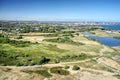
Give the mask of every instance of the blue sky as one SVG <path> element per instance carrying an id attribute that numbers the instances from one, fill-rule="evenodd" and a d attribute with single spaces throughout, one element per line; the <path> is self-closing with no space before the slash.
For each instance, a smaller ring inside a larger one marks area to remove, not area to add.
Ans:
<path id="1" fill-rule="evenodd" d="M 0 0 L 0 20 L 74 20 L 91 21 L 120 21 L 120 0 Z"/>

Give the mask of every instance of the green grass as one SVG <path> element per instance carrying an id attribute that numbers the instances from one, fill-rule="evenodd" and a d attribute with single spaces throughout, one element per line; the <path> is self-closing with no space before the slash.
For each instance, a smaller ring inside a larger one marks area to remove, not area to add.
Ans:
<path id="1" fill-rule="evenodd" d="M 54 34 L 42 34 L 39 36 L 50 37 L 57 37 L 59 35 L 56 33 Z"/>
<path id="2" fill-rule="evenodd" d="M 63 53 L 68 51 L 66 50 L 57 48 L 57 46 L 55 45 L 49 44 L 46 49 L 50 51 L 53 51 Z"/>
<path id="3" fill-rule="evenodd" d="M 64 61 L 62 62 L 66 61 L 65 62 L 73 61 L 82 60 L 89 59 L 94 57 L 96 57 L 88 54 L 82 53 L 81 53 L 77 55 L 65 55 L 61 57 L 60 56 L 60 61 Z"/>
<path id="4" fill-rule="evenodd" d="M 3 65 L 3 64 L 6 65 L 6 64 L 9 65 L 16 65 L 20 63 L 20 65 L 28 65 L 37 64 L 38 60 L 39 62 L 39 57 L 42 56 L 44 56 L 48 58 L 48 60 L 49 58 L 51 63 L 55 58 L 56 60 L 56 57 L 59 53 L 60 55 L 63 54 L 67 52 L 67 50 L 65 50 L 57 48 L 57 46 L 53 45 L 49 44 L 51 45 L 46 46 L 42 44 L 33 44 L 28 47 L 23 47 L 25 48 L 20 47 L 16 47 L 8 44 L 1 44 L 0 51 L 0 55 L 4 55 L 2 56 L 0 56 L 0 64 Z M 29 55 L 27 58 L 26 55 Z"/>
<path id="5" fill-rule="evenodd" d="M 88 54 L 86 53 L 88 52 L 92 52 L 99 53 L 99 52 L 103 46 L 99 45 L 93 45 L 87 44 L 83 45 L 83 44 L 78 42 L 74 42 L 70 36 L 67 36 L 69 35 L 63 37 L 63 34 L 64 33 L 66 34 L 73 33 L 75 32 L 71 32 L 67 31 L 69 32 L 58 33 L 57 34 L 62 36 L 61 38 L 54 39 L 53 38 L 51 42 L 47 42 L 50 44 L 44 44 L 44 40 L 42 43 L 33 43 L 29 42 L 27 43 L 31 45 L 28 46 L 20 47 L 12 45 L 8 43 L 4 43 L 0 44 L 0 51 L 4 51 L 4 53 L 0 52 L 0 55 L 3 55 L 1 56 L 0 57 L 0 65 L 17 65 L 15 66 L 24 65 L 22 66 L 32 65 L 30 66 L 37 64 L 39 60 L 39 59 L 41 56 L 45 56 L 48 59 L 50 59 L 49 63 L 57 63 L 63 61 L 63 62 L 66 61 L 73 61 L 89 59 L 89 58 L 96 57 Z M 63 49 L 58 48 L 58 46 L 60 47 L 62 45 L 66 45 L 64 46 L 68 47 L 65 51 L 64 47 Z M 56 33 L 54 34 L 44 34 L 47 35 L 54 36 Z M 83 55 L 81 55 L 81 52 L 84 52 L 82 51 L 87 52 Z M 19 41 L 17 42 L 16 40 L 16 44 L 17 43 L 19 43 L 19 42 Z M 20 42 L 21 43 L 24 43 L 24 41 L 22 42 Z M 28 57 L 26 56 L 27 54 L 28 56 Z M 28 42 L 25 42 L 25 44 L 26 43 Z M 76 46 L 77 45 L 79 46 Z"/>
<path id="6" fill-rule="evenodd" d="M 112 52 L 107 51 L 103 53 L 105 54 L 103 55 L 109 56 L 107 57 L 112 57 L 116 55 L 120 55 L 116 52 Z"/>
<path id="7" fill-rule="evenodd" d="M 79 42 L 75 42 L 68 37 L 66 36 L 62 38 L 49 39 L 44 39 L 43 41 L 51 42 L 56 43 L 64 43 L 69 44 L 81 46 L 79 45 L 86 45 L 83 43 Z"/>
<path id="8" fill-rule="evenodd" d="M 0 61 L 2 65 L 4 62 L 5 66 L 6 64 L 9 65 L 19 65 L 20 62 L 20 65 L 25 65 L 23 66 L 32 65 L 38 64 L 36 63 L 39 61 L 39 57 L 41 56 L 45 56 L 46 58 L 50 59 L 49 63 L 55 63 L 55 60 L 60 62 L 61 61 L 73 61 L 82 60 L 94 57 L 90 55 L 82 55 L 79 53 L 75 53 L 74 55 L 74 52 L 72 52 L 69 50 L 60 49 L 55 45 L 50 44 L 46 45 L 42 44 L 33 44 L 28 47 L 17 47 L 7 44 L 1 44 L 0 50 L 1 50 L 5 51 L 6 55 L 5 53 L 6 57 L 0 57 Z M 25 56 L 28 55 L 28 57 Z M 1 55 L 1 51 L 0 53 Z M 11 60 L 10 58 L 11 56 Z"/>
<path id="9" fill-rule="evenodd" d="M 104 46 L 98 45 L 82 45 L 84 46 L 79 46 L 79 49 L 86 52 L 94 52 L 99 53 L 100 51 L 103 47 Z"/>

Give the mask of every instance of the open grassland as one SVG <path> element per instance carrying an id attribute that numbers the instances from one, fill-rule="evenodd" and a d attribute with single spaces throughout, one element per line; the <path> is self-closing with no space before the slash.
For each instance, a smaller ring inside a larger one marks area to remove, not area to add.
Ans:
<path id="1" fill-rule="evenodd" d="M 44 26 L 39 26 L 38 30 L 32 26 L 28 26 L 21 28 L 20 33 L 4 32 L 6 33 L 0 34 L 0 80 L 119 80 L 119 76 L 117 73 L 113 73 L 112 70 L 107 67 L 100 64 L 100 61 L 106 65 L 110 66 L 114 68 L 120 68 L 119 61 L 119 47 L 109 47 L 102 44 L 94 40 L 90 39 L 86 37 L 82 34 L 85 30 L 93 34 L 98 36 L 115 37 L 119 38 L 119 35 L 113 33 L 109 33 L 105 31 L 107 30 L 98 29 L 98 26 L 94 28 L 94 25 L 83 25 L 76 27 L 78 26 L 64 26 L 66 27 L 58 26 L 52 26 L 46 25 Z"/>
<path id="2" fill-rule="evenodd" d="M 12 65 L 16 63 L 17 62 L 21 63 L 22 62 L 27 62 L 21 64 L 24 65 L 33 65 L 38 64 L 40 56 L 44 56 L 49 59 L 49 63 L 56 63 L 64 61 L 73 61 L 85 59 L 92 58 L 97 56 L 104 52 L 110 51 L 108 52 L 112 52 L 110 53 L 114 52 L 116 56 L 116 54 L 114 50 L 99 43 L 95 41 L 90 40 L 85 37 L 79 32 L 77 32 L 77 34 L 73 31 L 62 31 L 64 32 L 54 33 L 28 33 L 22 34 L 24 33 L 20 34 L 23 35 L 21 40 L 16 38 L 13 40 L 22 41 L 30 41 L 29 46 L 18 47 L 7 43 L 1 44 L 0 50 L 4 53 L 6 53 L 2 55 L 4 59 L 6 55 L 11 57 L 7 57 L 8 59 L 11 58 L 13 60 L 13 64 Z M 23 55 L 24 56 L 19 56 L 19 55 Z M 15 36 L 10 36 L 13 37 Z M 83 57 L 80 56 L 82 55 Z M 15 59 L 15 63 L 14 61 Z"/>
<path id="3" fill-rule="evenodd" d="M 78 42 L 86 44 L 84 45 L 77 46 L 75 45 L 67 44 L 63 42 L 64 43 L 60 42 L 62 43 L 57 42 L 59 43 L 55 42 L 57 43 L 42 41 L 45 39 L 55 39 L 55 37 L 51 37 L 37 36 L 31 37 L 29 36 L 30 34 L 27 36 L 27 35 L 23 37 L 23 40 L 27 40 L 33 42 L 39 42 L 45 44 L 53 44 L 57 46 L 58 48 L 68 50 L 74 52 L 89 52 L 89 53 L 93 52 L 94 55 L 96 53 L 97 55 L 104 46 L 99 43 L 88 39 L 84 37 L 83 36 L 80 32 L 79 35 L 79 36 L 74 35 L 76 36 L 72 38 L 69 38 L 75 42 Z M 109 51 L 111 51 L 112 51 L 112 49 L 110 50 L 110 49 L 109 47 Z"/>
<path id="4" fill-rule="evenodd" d="M 0 57 L 1 55 L 0 61 L 0 65 L 5 66 L 7 65 L 7 67 L 0 67 L 0 79 L 4 80 L 5 78 L 12 80 L 16 79 L 21 80 L 42 80 L 46 79 L 53 80 L 74 80 L 72 79 L 79 80 L 77 79 L 86 80 L 90 80 L 88 79 L 95 80 L 101 80 L 101 76 L 103 80 L 118 80 L 119 76 L 113 76 L 116 75 L 106 68 L 98 64 L 95 59 L 97 57 L 102 55 L 103 56 L 111 57 L 119 54 L 118 52 L 111 48 L 101 44 L 99 42 L 91 40 L 85 37 L 81 34 L 81 32 L 70 31 L 66 29 L 67 30 L 63 30 L 63 32 L 55 33 L 23 33 L 16 36 L 10 36 L 10 39 L 15 40 L 15 45 L 10 44 L 6 42 L 1 44 L 0 45 Z M 21 45 L 17 43 L 25 44 L 24 43 L 24 41 L 30 41 L 29 44 L 30 45 L 19 46 L 15 46 L 17 45 Z M 75 71 L 72 69 L 74 65 L 76 65 L 80 67 L 80 69 L 76 71 Z M 19 37 L 17 36 L 22 35 L 22 39 L 13 38 L 15 37 Z M 66 69 L 64 68 L 66 65 L 70 67 Z M 15 67 L 15 65 L 18 66 L 23 66 L 21 67 Z M 45 63 L 41 63 L 42 60 Z M 90 77 L 92 76 L 97 76 L 95 77 Z M 56 63 L 57 64 L 52 64 L 52 63 Z M 102 32 L 99 34 L 103 34 Z M 48 41 L 51 40 L 53 41 Z M 13 66 L 8 66 L 11 65 Z"/>
<path id="5" fill-rule="evenodd" d="M 95 31 L 90 31 L 91 33 L 97 36 L 108 37 L 120 37 L 120 34 L 114 33 L 112 32 L 110 33 L 105 30 L 93 30 Z"/>

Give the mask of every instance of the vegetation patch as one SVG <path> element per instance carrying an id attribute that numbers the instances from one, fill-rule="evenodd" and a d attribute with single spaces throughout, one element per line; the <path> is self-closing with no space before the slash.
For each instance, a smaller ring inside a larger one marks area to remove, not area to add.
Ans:
<path id="1" fill-rule="evenodd" d="M 74 65 L 72 69 L 73 70 L 79 70 L 81 68 L 79 66 L 75 65 Z"/>
<path id="2" fill-rule="evenodd" d="M 71 67 L 67 65 L 66 66 L 65 64 L 64 69 L 69 69 Z"/>
<path id="3" fill-rule="evenodd" d="M 57 37 L 58 36 L 57 32 L 56 34 L 42 34 L 39 36 L 50 37 Z"/>
<path id="4" fill-rule="evenodd" d="M 5 72 L 9 72 L 13 69 L 9 68 L 6 68 L 2 70 Z"/>
<path id="5" fill-rule="evenodd" d="M 62 53 L 67 51 L 68 50 L 60 49 L 55 45 L 50 44 L 47 46 L 47 50 L 58 52 Z"/>
<path id="6" fill-rule="evenodd" d="M 0 34 L 0 43 L 3 44 L 9 44 L 13 46 L 20 47 L 26 47 L 30 45 L 31 44 L 30 41 L 22 41 L 12 40 L 11 41 L 7 35 L 4 35 Z"/>
<path id="7" fill-rule="evenodd" d="M 115 37 L 113 38 L 120 39 L 120 36 L 113 36 Z"/>
<path id="8" fill-rule="evenodd" d="M 22 35 L 20 35 L 15 39 L 23 39 Z"/>
<path id="9" fill-rule="evenodd" d="M 116 55 L 118 55 L 118 53 L 116 52 L 110 52 L 106 51 L 105 53 L 104 51 L 104 55 L 109 56 L 107 57 L 112 57 Z"/>
<path id="10" fill-rule="evenodd" d="M 53 42 L 60 43 L 64 43 L 76 45 L 85 45 L 85 44 L 80 42 L 76 42 L 72 41 L 69 37 L 65 37 L 61 38 L 51 39 L 44 39 L 43 41 Z"/>
<path id="11" fill-rule="evenodd" d="M 119 79 L 120 79 L 120 75 L 113 75 L 116 77 Z"/>
<path id="12" fill-rule="evenodd" d="M 61 75 L 69 75 L 69 71 L 65 70 L 64 71 L 62 67 L 54 67 L 50 69 L 50 72 L 53 73 Z"/>
<path id="13" fill-rule="evenodd" d="M 49 62 L 50 60 L 50 59 L 43 56 L 33 57 L 32 55 L 19 52 L 12 52 L 12 55 L 11 52 L 5 51 L 7 50 L 1 50 L 0 48 L 0 65 L 2 66 L 11 65 L 22 66 L 26 66 L 31 65 L 29 66 L 37 65 L 41 65 Z"/>
<path id="14" fill-rule="evenodd" d="M 89 55 L 84 53 L 82 53 L 78 55 L 66 55 L 61 57 L 60 60 L 61 61 L 72 61 L 79 60 L 83 60 L 94 57 L 94 56 Z"/>
<path id="15" fill-rule="evenodd" d="M 29 73 L 30 74 L 35 73 L 43 76 L 48 78 L 52 76 L 48 71 L 48 69 L 42 69 L 41 67 L 41 70 L 34 70 L 36 71 L 30 70 L 24 70 L 21 72 Z"/>

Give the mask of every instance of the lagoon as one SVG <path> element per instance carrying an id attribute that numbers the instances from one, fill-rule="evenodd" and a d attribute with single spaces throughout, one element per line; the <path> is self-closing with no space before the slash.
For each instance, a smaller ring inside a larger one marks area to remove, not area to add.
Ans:
<path id="1" fill-rule="evenodd" d="M 120 46 L 120 39 L 118 39 L 111 37 L 105 37 L 95 36 L 87 32 L 84 32 L 83 35 L 87 37 L 95 40 L 101 43 L 102 44 L 106 45 L 107 46 L 113 47 L 116 46 Z"/>
<path id="2" fill-rule="evenodd" d="M 101 27 L 108 29 L 115 30 L 120 30 L 120 25 L 101 25 Z"/>

